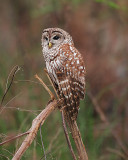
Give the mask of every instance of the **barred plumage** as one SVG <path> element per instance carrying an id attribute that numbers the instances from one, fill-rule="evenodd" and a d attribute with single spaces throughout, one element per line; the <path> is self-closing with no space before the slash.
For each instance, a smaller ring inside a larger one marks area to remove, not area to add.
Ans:
<path id="1" fill-rule="evenodd" d="M 68 33 L 61 29 L 57 28 L 48 28 L 43 31 L 42 40 L 43 53 L 46 64 L 46 67 L 50 78 L 57 92 L 58 96 L 64 100 L 64 104 L 63 108 L 68 112 L 69 112 L 72 119 L 72 120 L 76 120 L 78 113 L 80 99 L 83 99 L 85 94 L 85 73 L 86 73 L 84 64 L 82 56 L 74 46 L 71 36 Z"/>

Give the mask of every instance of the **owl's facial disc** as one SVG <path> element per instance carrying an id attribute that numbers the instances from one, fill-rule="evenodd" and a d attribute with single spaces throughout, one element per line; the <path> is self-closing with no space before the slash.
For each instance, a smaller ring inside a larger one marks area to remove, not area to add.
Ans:
<path id="1" fill-rule="evenodd" d="M 54 31 L 50 32 L 46 31 L 43 33 L 42 42 L 43 42 L 43 46 L 48 47 L 46 48 L 50 49 L 54 47 L 59 47 L 60 43 L 61 45 L 62 43 L 65 39 L 64 35 L 60 32 L 58 31 Z"/>
<path id="2" fill-rule="evenodd" d="M 63 34 L 57 31 L 54 31 L 54 33 L 53 31 L 49 41 L 52 45 L 52 47 L 58 47 L 61 43 L 62 45 L 62 43 L 64 40 L 65 39 L 63 35 L 61 35 Z"/>
<path id="3" fill-rule="evenodd" d="M 42 38 L 42 43 L 43 47 L 48 47 L 49 41 L 49 37 L 48 32 L 44 32 Z"/>

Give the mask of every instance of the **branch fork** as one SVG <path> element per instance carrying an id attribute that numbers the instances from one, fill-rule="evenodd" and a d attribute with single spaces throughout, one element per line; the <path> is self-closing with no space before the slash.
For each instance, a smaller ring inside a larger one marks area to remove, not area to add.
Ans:
<path id="1" fill-rule="evenodd" d="M 49 94 L 51 98 L 51 99 L 45 109 L 33 120 L 31 128 L 26 132 L 20 135 L 21 136 L 17 136 L 13 138 L 12 139 L 12 140 L 20 137 L 26 134 L 27 134 L 26 138 L 25 138 L 20 147 L 15 154 L 12 159 L 13 160 L 20 160 L 24 153 L 29 147 L 35 138 L 40 127 L 45 121 L 50 114 L 59 106 L 63 104 L 62 100 L 56 100 L 54 95 L 47 86 L 38 75 L 35 75 L 35 79 L 36 77 L 44 87 Z M 79 129 L 78 129 L 76 121 L 72 121 L 69 116 L 67 112 L 66 114 L 64 110 L 62 110 L 62 119 L 63 123 L 64 131 L 69 148 L 71 152 L 72 156 L 74 160 L 78 160 L 77 159 L 72 148 L 71 143 L 69 138 L 68 133 L 66 126 L 65 119 L 69 127 L 72 134 L 72 136 L 76 145 L 76 148 L 78 152 L 78 159 L 83 160 L 88 160 L 87 154 L 81 137 Z M 8 142 L 2 142 L 1 145 L 6 143 Z"/>

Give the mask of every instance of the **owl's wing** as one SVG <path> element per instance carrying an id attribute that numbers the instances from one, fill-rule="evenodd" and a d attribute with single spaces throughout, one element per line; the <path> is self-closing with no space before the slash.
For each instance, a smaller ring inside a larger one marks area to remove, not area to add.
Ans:
<path id="1" fill-rule="evenodd" d="M 65 103 L 66 109 L 70 112 L 72 119 L 76 119 L 77 117 L 79 106 L 80 99 L 83 99 L 85 94 L 85 69 L 83 60 L 81 54 L 73 47 L 75 46 L 63 45 L 60 50 L 59 62 L 58 66 L 56 70 L 57 81 L 58 89 L 57 88 L 60 97 L 64 99 Z"/>
<path id="2" fill-rule="evenodd" d="M 85 76 L 86 70 L 85 72 L 85 67 L 84 63 L 83 58 L 79 52 L 74 46 L 68 45 L 63 45 L 61 49 L 59 50 L 63 53 L 60 53 L 60 62 L 62 66 L 63 67 L 58 70 L 62 73 L 65 78 L 70 80 L 70 84 L 73 88 L 76 93 L 77 91 L 77 95 L 78 95 L 80 99 L 83 99 L 85 95 Z"/>

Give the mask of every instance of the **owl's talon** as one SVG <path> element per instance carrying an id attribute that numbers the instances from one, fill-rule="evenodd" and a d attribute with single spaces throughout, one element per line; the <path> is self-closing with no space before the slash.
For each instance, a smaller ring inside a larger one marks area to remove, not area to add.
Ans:
<path id="1" fill-rule="evenodd" d="M 60 108 L 61 113 L 67 106 L 64 106 Z"/>

